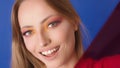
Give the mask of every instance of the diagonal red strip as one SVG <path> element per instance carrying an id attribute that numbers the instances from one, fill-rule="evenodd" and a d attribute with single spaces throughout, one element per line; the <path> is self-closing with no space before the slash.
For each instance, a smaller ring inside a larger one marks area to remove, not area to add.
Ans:
<path id="1" fill-rule="evenodd" d="M 100 59 L 101 58 L 109 55 L 120 54 L 120 3 L 118 3 L 118 4 L 114 11 L 111 15 L 108 20 L 98 34 L 91 44 L 87 51 L 85 52 L 84 57 L 87 57 L 85 58 L 90 57 L 91 57 L 95 59 Z"/>

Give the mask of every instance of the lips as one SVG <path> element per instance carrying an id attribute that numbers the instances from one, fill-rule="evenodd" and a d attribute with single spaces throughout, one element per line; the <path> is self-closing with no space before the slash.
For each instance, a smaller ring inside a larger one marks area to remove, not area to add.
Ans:
<path id="1" fill-rule="evenodd" d="M 58 47 L 55 47 L 51 49 L 44 51 L 40 52 L 40 54 L 46 57 L 48 57 L 52 56 L 59 50 L 60 46 L 56 46 Z"/>

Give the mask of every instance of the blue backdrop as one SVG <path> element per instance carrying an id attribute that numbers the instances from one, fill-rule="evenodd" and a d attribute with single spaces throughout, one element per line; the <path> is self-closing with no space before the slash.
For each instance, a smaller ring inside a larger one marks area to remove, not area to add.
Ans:
<path id="1" fill-rule="evenodd" d="M 76 10 L 80 16 L 82 20 L 82 21 L 86 27 L 89 33 L 91 39 L 90 42 L 94 39 L 96 35 L 104 24 L 108 18 L 109 17 L 116 6 L 118 4 L 119 0 L 70 0 Z M 10 21 L 11 17 L 10 19 L 11 15 L 11 10 L 14 0 L 1 0 L 0 5 L 0 68 L 10 68 L 11 52 L 11 42 L 12 36 L 11 31 L 12 33 L 11 26 L 11 19 Z M 83 46 L 86 48 L 84 49 L 87 49 L 88 45 Z"/>

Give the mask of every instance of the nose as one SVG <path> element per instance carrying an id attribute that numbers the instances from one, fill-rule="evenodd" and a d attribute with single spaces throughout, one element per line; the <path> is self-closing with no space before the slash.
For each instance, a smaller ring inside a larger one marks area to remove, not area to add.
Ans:
<path id="1" fill-rule="evenodd" d="M 37 38 L 39 39 L 37 40 L 38 42 L 37 45 L 38 43 L 40 47 L 44 47 L 50 44 L 51 41 L 48 35 L 42 32 L 40 33 L 39 34 Z"/>

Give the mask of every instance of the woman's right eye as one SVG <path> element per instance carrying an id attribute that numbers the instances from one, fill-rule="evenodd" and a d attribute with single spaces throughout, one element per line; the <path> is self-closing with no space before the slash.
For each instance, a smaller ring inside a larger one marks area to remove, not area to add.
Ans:
<path id="1" fill-rule="evenodd" d="M 28 31 L 23 32 L 23 36 L 27 37 L 32 35 L 32 30 L 28 30 Z"/>

